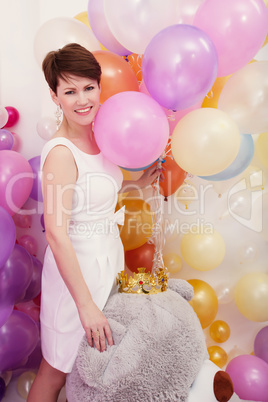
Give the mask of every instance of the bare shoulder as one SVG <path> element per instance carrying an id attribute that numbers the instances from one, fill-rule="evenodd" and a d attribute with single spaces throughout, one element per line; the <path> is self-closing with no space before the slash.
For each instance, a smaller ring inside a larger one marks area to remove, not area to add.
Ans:
<path id="1" fill-rule="evenodd" d="M 77 168 L 74 157 L 70 149 L 63 145 L 57 145 L 52 148 L 47 156 L 44 166 L 43 170 L 47 173 L 53 173 L 62 178 L 64 176 L 68 176 L 71 182 L 77 178 Z"/>

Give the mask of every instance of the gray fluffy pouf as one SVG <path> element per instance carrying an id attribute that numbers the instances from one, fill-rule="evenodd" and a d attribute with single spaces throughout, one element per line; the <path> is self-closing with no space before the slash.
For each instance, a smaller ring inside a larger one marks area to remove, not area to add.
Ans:
<path id="1" fill-rule="evenodd" d="M 168 290 L 162 293 L 153 295 L 142 295 L 118 293 L 110 297 L 104 309 L 104 314 L 108 319 L 113 335 L 115 345 L 108 347 L 107 351 L 101 353 L 87 344 L 86 336 L 82 340 L 72 372 L 67 376 L 66 391 L 68 402 L 92 402 L 187 401 L 189 389 L 208 355 L 203 331 L 197 316 L 188 302 L 193 296 L 193 288 L 187 281 L 176 279 L 169 279 Z"/>

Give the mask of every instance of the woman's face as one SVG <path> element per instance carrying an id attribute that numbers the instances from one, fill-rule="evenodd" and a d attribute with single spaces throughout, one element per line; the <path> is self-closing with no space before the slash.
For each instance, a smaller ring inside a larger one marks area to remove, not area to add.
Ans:
<path id="1" fill-rule="evenodd" d="M 68 122 L 80 125 L 88 125 L 93 122 L 99 108 L 100 88 L 96 80 L 88 78 L 73 76 L 69 76 L 64 80 L 60 78 L 57 89 L 57 95 L 51 90 L 51 95 L 53 100 L 56 104 L 61 106 L 64 115 Z"/>

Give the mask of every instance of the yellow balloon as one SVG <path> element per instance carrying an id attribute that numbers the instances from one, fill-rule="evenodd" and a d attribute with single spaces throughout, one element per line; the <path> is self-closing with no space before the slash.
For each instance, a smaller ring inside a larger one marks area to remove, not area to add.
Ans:
<path id="1" fill-rule="evenodd" d="M 268 132 L 267 132 L 259 135 L 255 143 L 255 148 L 256 154 L 260 161 L 264 166 L 268 168 Z"/>
<path id="2" fill-rule="evenodd" d="M 213 288 L 209 284 L 204 281 L 197 279 L 187 280 L 193 286 L 194 292 L 194 296 L 189 303 L 193 308 L 199 319 L 203 329 L 208 327 L 214 320 L 217 314 L 218 310 L 218 301 L 217 296 Z"/>
<path id="3" fill-rule="evenodd" d="M 130 171 L 128 171 L 124 169 L 120 168 L 123 175 L 123 181 L 124 181 L 127 180 L 125 181 L 131 180 L 131 175 Z M 118 202 L 120 202 L 130 193 L 127 191 L 123 193 L 119 193 L 118 196 Z"/>
<path id="4" fill-rule="evenodd" d="M 26 371 L 19 376 L 17 383 L 17 389 L 19 394 L 23 399 L 27 399 L 28 394 L 30 390 L 32 384 L 36 376 L 36 375 L 34 372 L 30 371 Z"/>
<path id="5" fill-rule="evenodd" d="M 195 232 L 190 232 L 184 235 L 183 236 L 181 242 L 181 250 L 182 256 L 186 263 L 191 267 L 197 270 L 202 271 L 207 271 L 216 268 L 223 261 L 225 254 L 225 243 L 221 235 L 215 230 L 211 233 L 202 233 L 202 227 Z"/>
<path id="6" fill-rule="evenodd" d="M 182 261 L 179 255 L 173 252 L 171 252 L 164 255 L 163 256 L 163 260 L 164 264 L 170 273 L 176 273 L 180 271 L 182 267 Z"/>
<path id="7" fill-rule="evenodd" d="M 220 172 L 230 165 L 234 160 L 239 152 L 241 139 L 239 129 L 236 123 L 229 116 L 229 115 L 221 110 L 213 108 L 201 108 L 192 111 L 185 115 L 177 124 L 173 132 L 171 139 L 171 148 L 172 154 L 176 162 L 183 170 L 194 175 L 201 176 L 209 176 Z"/>
<path id="8" fill-rule="evenodd" d="M 125 198 L 120 201 L 117 205 L 117 210 L 125 205 L 125 221 L 123 226 L 121 226 L 120 233 L 121 238 L 125 251 L 134 249 L 139 247 L 146 243 L 150 237 L 152 233 L 153 222 L 152 219 L 152 214 L 150 209 L 150 205 L 141 199 L 129 198 Z"/>
<path id="9" fill-rule="evenodd" d="M 229 339 L 230 335 L 230 328 L 228 324 L 225 321 L 221 320 L 215 320 L 211 325 L 209 329 L 210 335 L 211 338 L 216 342 L 220 343 L 224 342 Z"/>
<path id="10" fill-rule="evenodd" d="M 215 364 L 219 367 L 222 368 L 227 362 L 227 358 L 228 358 L 227 354 L 224 349 L 223 350 L 220 346 L 214 345 L 216 346 L 211 346 L 207 348 L 209 355 L 209 359 Z"/>
<path id="11" fill-rule="evenodd" d="M 235 290 L 235 302 L 240 312 L 248 319 L 255 322 L 264 322 L 268 320 L 268 274 L 260 272 L 253 272 L 243 276 L 236 285 Z"/>
<path id="12" fill-rule="evenodd" d="M 74 16 L 74 18 L 81 22 L 91 29 L 92 30 L 91 26 L 90 26 L 88 18 L 88 14 L 87 11 L 83 11 L 85 12 L 81 12 Z M 99 41 L 101 49 L 103 50 L 107 50 L 107 48 L 105 48 Z"/>
<path id="13" fill-rule="evenodd" d="M 203 101 L 202 106 L 203 107 L 217 108 L 218 100 L 222 89 L 227 81 L 230 77 L 232 75 L 227 75 L 229 76 L 220 77 L 216 78 L 216 79 L 211 89 L 207 94 Z"/>

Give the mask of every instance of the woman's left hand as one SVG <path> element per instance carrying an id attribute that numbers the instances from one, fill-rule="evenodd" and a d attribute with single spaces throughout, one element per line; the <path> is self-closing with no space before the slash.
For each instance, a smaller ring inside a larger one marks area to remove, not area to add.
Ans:
<path id="1" fill-rule="evenodd" d="M 163 173 L 164 167 L 158 168 L 156 166 L 152 166 L 154 167 L 147 168 L 142 175 L 137 181 L 137 183 L 141 189 L 151 184 L 159 177 L 160 181 L 163 181 L 164 179 Z"/>

